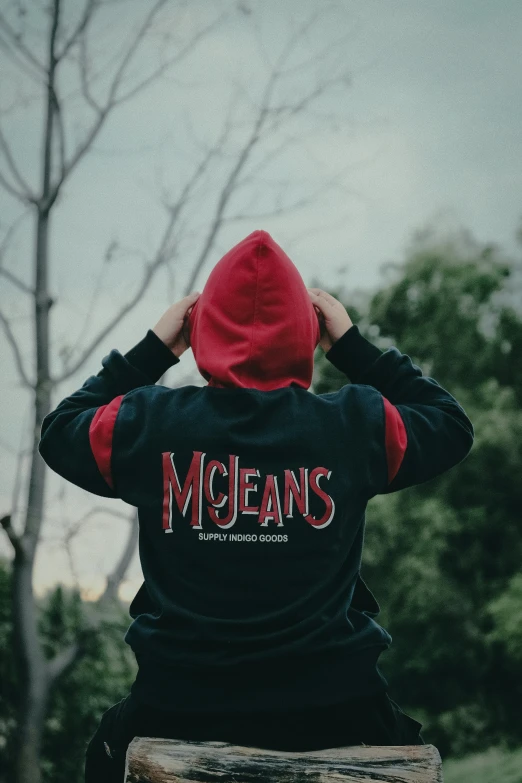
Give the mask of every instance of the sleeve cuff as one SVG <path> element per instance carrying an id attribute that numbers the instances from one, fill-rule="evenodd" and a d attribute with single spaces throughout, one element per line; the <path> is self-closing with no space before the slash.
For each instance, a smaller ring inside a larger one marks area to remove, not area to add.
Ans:
<path id="1" fill-rule="evenodd" d="M 382 355 L 382 351 L 361 335 L 357 325 L 353 325 L 334 343 L 332 347 L 324 356 L 338 369 L 349 377 L 351 381 L 356 382 L 373 363 Z"/>
<path id="2" fill-rule="evenodd" d="M 153 330 L 149 329 L 143 339 L 124 355 L 127 360 L 131 364 L 145 375 L 150 378 L 152 383 L 156 383 L 163 374 L 173 365 L 179 363 L 180 360 L 156 334 Z"/>

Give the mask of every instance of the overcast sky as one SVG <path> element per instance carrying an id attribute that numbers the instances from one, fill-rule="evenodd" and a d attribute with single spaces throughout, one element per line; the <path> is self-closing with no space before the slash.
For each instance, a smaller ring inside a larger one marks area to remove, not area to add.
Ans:
<path id="1" fill-rule="evenodd" d="M 518 252 L 514 237 L 522 212 L 522 5 L 516 0 L 345 0 L 334 13 L 321 15 L 297 50 L 292 64 L 304 61 L 311 52 L 327 50 L 326 72 L 336 64 L 350 72 L 353 81 L 325 95 L 310 116 L 298 117 L 286 130 L 297 138 L 281 157 L 238 193 L 228 213 L 267 211 L 273 207 L 274 185 L 286 181 L 288 202 L 304 197 L 340 175 L 336 186 L 322 191 L 307 208 L 286 215 L 233 222 L 224 227 L 197 285 L 200 290 L 213 264 L 227 249 L 255 229 L 266 229 L 294 260 L 308 284 L 315 275 L 325 287 L 342 281 L 347 288 L 367 288 L 377 285 L 382 263 L 401 259 L 413 231 L 434 220 L 468 228 L 479 240 L 500 243 L 508 252 Z M 251 13 L 237 13 L 208 36 L 173 73 L 114 115 L 67 185 L 51 221 L 51 291 L 58 301 L 52 312 L 53 369 L 60 370 L 58 351 L 63 344 L 85 346 L 120 303 L 133 294 L 140 279 L 141 253 L 151 254 L 166 221 L 159 200 L 161 186 L 175 195 L 201 155 L 199 146 L 217 139 L 233 87 L 240 82 L 251 103 L 258 100 L 267 79 L 267 59 L 273 62 L 302 14 L 321 7 L 315 1 L 245 2 Z M 195 197 L 172 277 L 160 274 L 140 305 L 98 348 L 82 369 L 56 391 L 55 404 L 99 370 L 101 359 L 114 347 L 124 352 L 135 344 L 181 291 L 205 235 L 219 184 L 245 131 L 238 128 L 223 159 Z M 39 590 L 57 581 L 71 582 L 71 570 L 58 540 L 66 526 L 95 504 L 118 511 L 132 511 L 122 503 L 91 496 L 49 475 L 44 543 L 38 556 L 35 579 Z M 8 343 L 0 335 L 2 400 L 0 512 L 10 508 L 15 469 L 14 451 L 26 440 L 30 397 L 20 388 Z M 124 541 L 124 521 L 100 514 L 74 541 L 74 564 L 84 590 L 99 590 Z M 26 179 L 37 184 L 42 105 L 31 100 L 2 119 L 3 128 Z M 114 6 L 96 40 L 95 52 L 102 69 L 132 28 L 143 7 L 135 1 Z M 33 359 L 30 312 L 18 291 L 0 277 L 0 303 L 18 337 L 30 373 Z M 31 282 L 31 219 L 21 222 L 5 260 L 6 266 Z M 180 25 L 174 16 L 168 20 L 182 40 L 227 3 L 193 2 Z M 107 247 L 112 241 L 126 247 L 103 270 L 101 297 L 89 325 L 85 321 Z M 278 98 L 289 100 L 310 87 L 315 70 L 300 72 L 282 86 Z M 0 192 L 1 232 L 20 211 L 10 198 Z M 135 76 L 149 68 L 159 48 L 158 38 L 136 58 Z M 89 115 L 75 108 L 66 119 L 67 129 L 78 139 Z M 141 581 L 137 556 L 121 595 L 130 600 Z M 4 107 L 11 102 L 19 82 L 4 80 L 0 92 Z M 41 16 L 30 17 L 36 35 L 35 52 L 45 39 Z M 245 123 L 251 119 L 247 101 L 238 109 Z M 64 93 L 76 87 L 73 79 L 63 76 Z M 194 367 L 185 355 L 178 373 Z M 349 38 L 339 47 L 333 43 L 346 33 Z M 24 96 L 38 95 L 29 86 Z M 0 552 L 9 552 L 2 540 Z"/>

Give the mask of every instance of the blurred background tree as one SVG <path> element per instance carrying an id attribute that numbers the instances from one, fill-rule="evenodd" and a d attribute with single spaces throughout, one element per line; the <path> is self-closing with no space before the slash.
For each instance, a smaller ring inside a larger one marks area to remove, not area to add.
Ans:
<path id="1" fill-rule="evenodd" d="M 80 640 L 82 652 L 74 667 L 69 668 L 62 676 L 59 687 L 53 690 L 45 721 L 42 748 L 41 770 L 42 778 L 49 783 L 82 783 L 85 752 L 88 741 L 95 731 L 101 716 L 111 704 L 116 703 L 128 692 L 136 674 L 137 667 L 132 650 L 122 642 L 129 623 L 128 608 L 122 601 L 104 605 L 101 621 L 99 617 L 100 611 L 92 602 L 83 602 L 78 591 L 58 585 L 38 601 L 39 630 L 47 661 L 58 655 L 64 644 Z M 10 563 L 2 559 L 0 565 L 0 677 L 2 684 L 2 698 L 0 702 L 0 766 L 2 783 L 11 783 L 10 771 L 14 763 L 11 741 L 15 735 L 18 676 L 11 653 L 13 641 L 13 627 L 9 597 L 11 576 Z M 93 628 L 89 619 L 96 612 L 97 625 Z"/>
<path id="2" fill-rule="evenodd" d="M 417 232 L 403 262 L 385 270 L 388 281 L 375 292 L 342 300 L 366 337 L 384 349 L 393 344 L 458 398 L 475 425 L 475 443 L 469 458 L 448 473 L 422 485 L 392 495 L 375 497 L 368 506 L 363 571 L 382 608 L 378 621 L 390 631 L 395 643 L 381 659 L 381 668 L 389 680 L 391 693 L 424 722 L 424 732 L 444 755 L 476 751 L 495 743 L 521 744 L 522 728 L 519 717 L 522 688 L 520 673 L 522 646 L 522 557 L 521 510 L 522 418 L 521 403 L 522 307 L 519 261 L 505 257 L 496 246 L 479 244 L 466 231 L 443 237 L 434 228 Z M 334 391 L 347 379 L 319 355 L 315 388 L 317 392 Z"/>

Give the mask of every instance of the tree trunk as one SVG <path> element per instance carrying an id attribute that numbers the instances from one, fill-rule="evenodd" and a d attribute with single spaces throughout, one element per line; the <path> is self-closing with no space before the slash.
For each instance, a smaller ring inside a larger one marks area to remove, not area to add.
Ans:
<path id="1" fill-rule="evenodd" d="M 15 638 L 22 636 L 25 641 L 16 643 L 16 659 L 18 663 L 18 681 L 19 685 L 17 730 L 15 738 L 14 767 L 14 780 L 18 783 L 41 783 L 40 757 L 44 722 L 46 713 L 49 685 L 46 663 L 37 634 L 37 620 L 32 589 L 32 562 L 15 563 L 13 577 L 13 597 Z M 19 657 L 20 648 L 25 651 L 23 657 Z"/>
<path id="2" fill-rule="evenodd" d="M 54 84 L 56 63 L 55 44 L 60 12 L 60 0 L 54 0 L 50 27 L 48 77 L 46 96 L 46 115 L 44 124 L 41 197 L 37 203 L 34 269 L 34 315 L 36 358 L 36 369 L 32 451 L 27 508 L 20 550 L 15 558 L 13 570 L 13 622 L 19 693 L 17 724 L 17 740 L 14 752 L 15 783 L 41 783 L 40 759 L 43 731 L 50 685 L 49 669 L 39 637 L 37 609 L 33 589 L 33 568 L 43 517 L 46 467 L 38 449 L 42 421 L 51 410 L 51 384 L 49 362 L 49 312 L 52 302 L 48 292 L 48 260 L 50 200 L 53 142 L 54 112 Z"/>
<path id="3" fill-rule="evenodd" d="M 38 209 L 36 231 L 35 316 L 36 344 L 36 379 L 32 454 L 26 517 L 20 551 L 16 554 L 13 566 L 13 618 L 15 651 L 19 688 L 17 735 L 14 755 L 15 783 L 41 783 L 40 754 L 50 681 L 48 667 L 39 637 L 37 609 L 33 589 L 33 569 L 43 516 L 46 467 L 38 449 L 42 421 L 51 410 L 51 384 L 49 370 L 49 311 L 51 304 L 47 291 L 47 266 L 49 213 Z"/>

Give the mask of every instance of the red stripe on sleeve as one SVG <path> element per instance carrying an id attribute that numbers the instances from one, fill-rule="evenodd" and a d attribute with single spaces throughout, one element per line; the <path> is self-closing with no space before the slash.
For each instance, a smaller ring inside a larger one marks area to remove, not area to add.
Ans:
<path id="1" fill-rule="evenodd" d="M 111 468 L 112 442 L 114 427 L 117 415 L 124 395 L 120 395 L 106 405 L 99 407 L 94 416 L 89 429 L 89 437 L 92 452 L 101 474 L 109 486 L 114 490 Z"/>
<path id="2" fill-rule="evenodd" d="M 388 485 L 392 481 L 397 474 L 402 463 L 407 446 L 407 435 L 405 426 L 402 418 L 397 408 L 389 402 L 390 401 L 383 396 L 385 415 L 385 441 L 388 470 Z"/>

